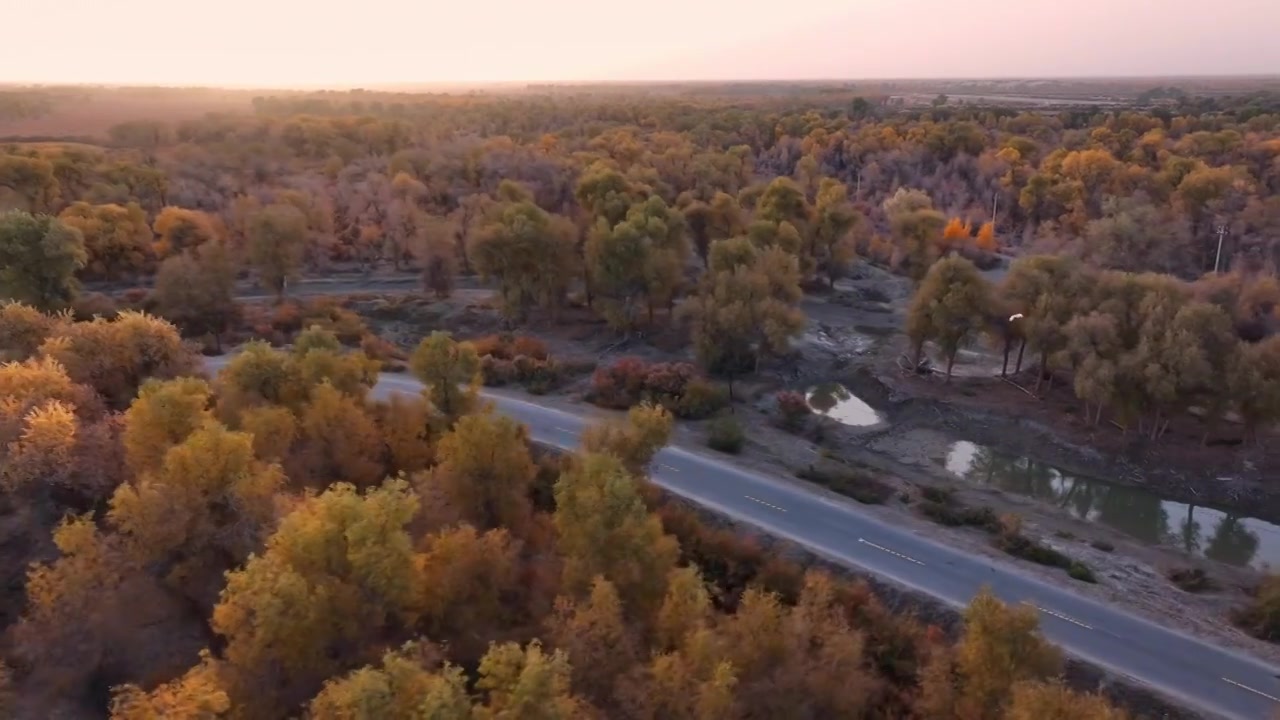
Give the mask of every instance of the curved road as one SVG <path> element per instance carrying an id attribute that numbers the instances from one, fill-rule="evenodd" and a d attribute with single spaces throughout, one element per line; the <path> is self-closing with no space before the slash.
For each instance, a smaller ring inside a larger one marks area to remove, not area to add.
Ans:
<path id="1" fill-rule="evenodd" d="M 1030 603 L 1041 611 L 1043 633 L 1071 654 L 1136 680 L 1211 716 L 1245 720 L 1264 720 L 1280 710 L 1280 671 L 1267 664 L 1027 576 L 1015 568 L 948 548 L 943 539 L 924 536 L 891 525 L 860 510 L 855 504 L 821 496 L 792 482 L 742 470 L 723 460 L 670 446 L 657 455 L 649 472 L 654 483 L 722 515 L 799 543 L 836 562 L 876 574 L 962 607 L 986 584 L 1004 601 Z M 527 425 L 535 441 L 572 450 L 591 418 L 500 395 L 484 393 L 500 412 Z M 376 397 L 421 391 L 422 385 L 410 377 L 383 373 L 373 392 Z M 226 363 L 226 358 L 208 358 L 207 365 L 212 371 Z"/>

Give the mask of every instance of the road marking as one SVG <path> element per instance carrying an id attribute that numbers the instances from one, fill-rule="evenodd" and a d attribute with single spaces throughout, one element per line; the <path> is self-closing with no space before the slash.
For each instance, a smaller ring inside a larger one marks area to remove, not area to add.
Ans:
<path id="1" fill-rule="evenodd" d="M 1034 606 L 1040 611 L 1060 619 L 1090 630 L 1094 630 L 1091 626 L 1062 614 L 1038 606 Z"/>
<path id="2" fill-rule="evenodd" d="M 679 472 L 677 469 L 668 465 L 659 463 L 659 466 L 663 469 L 673 472 Z"/>
<path id="3" fill-rule="evenodd" d="M 766 506 L 772 509 L 782 512 L 788 512 L 783 508 L 759 499 L 748 495 L 744 497 L 746 497 L 751 500 L 755 502 Z"/>
<path id="4" fill-rule="evenodd" d="M 924 566 L 925 563 L 905 555 L 866 540 L 862 538 L 859 538 L 859 542 L 888 553 L 918 565 Z"/>
<path id="5" fill-rule="evenodd" d="M 1268 694 L 1224 677 L 1221 679 L 1228 683 L 1261 696 L 1271 700 L 1280 704 L 1280 698 Z"/>
<path id="6" fill-rule="evenodd" d="M 577 435 L 574 431 L 564 428 L 556 426 L 552 428 L 557 431 L 572 435 Z"/>

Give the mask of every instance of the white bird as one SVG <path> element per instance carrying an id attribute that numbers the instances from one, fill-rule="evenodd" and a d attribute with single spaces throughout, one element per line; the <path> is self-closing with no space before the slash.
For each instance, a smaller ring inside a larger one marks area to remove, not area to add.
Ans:
<path id="1" fill-rule="evenodd" d="M 1017 313 L 1009 317 L 1009 322 L 1012 322 L 1018 319 L 1020 319 L 1024 317 L 1025 316 L 1021 313 Z"/>

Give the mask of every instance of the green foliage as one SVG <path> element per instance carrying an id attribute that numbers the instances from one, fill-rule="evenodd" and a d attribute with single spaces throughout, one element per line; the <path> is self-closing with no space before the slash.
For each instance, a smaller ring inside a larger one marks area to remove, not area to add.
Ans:
<path id="1" fill-rule="evenodd" d="M 731 416 L 726 415 L 711 419 L 708 423 L 707 432 L 707 446 L 715 450 L 730 454 L 738 454 L 742 450 L 746 440 L 745 433 L 740 424 Z"/>
<path id="2" fill-rule="evenodd" d="M 80 288 L 75 275 L 88 261 L 80 231 L 46 215 L 33 215 L 20 211 L 0 212 L 0 298 L 21 302 L 46 311 L 62 309 L 71 303 Z"/>

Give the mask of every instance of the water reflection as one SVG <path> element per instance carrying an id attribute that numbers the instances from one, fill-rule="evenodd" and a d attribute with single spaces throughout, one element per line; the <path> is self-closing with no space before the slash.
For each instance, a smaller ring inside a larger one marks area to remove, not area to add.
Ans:
<path id="1" fill-rule="evenodd" d="M 944 465 L 948 471 L 967 480 L 1057 505 L 1079 518 L 1104 524 L 1147 544 L 1168 544 L 1184 551 L 1235 566 L 1280 567 L 1280 527 L 1268 522 L 1215 509 L 1167 501 L 1147 491 L 1112 484 L 1096 479 L 1066 474 L 1051 466 L 1025 457 L 1006 456 L 970 442 L 962 441 L 950 446 Z"/>
<path id="2" fill-rule="evenodd" d="M 806 399 L 811 409 L 815 412 L 829 417 L 843 424 L 860 427 L 874 425 L 883 420 L 877 411 L 842 385 L 837 383 L 827 383 L 809 389 L 806 393 Z"/>

